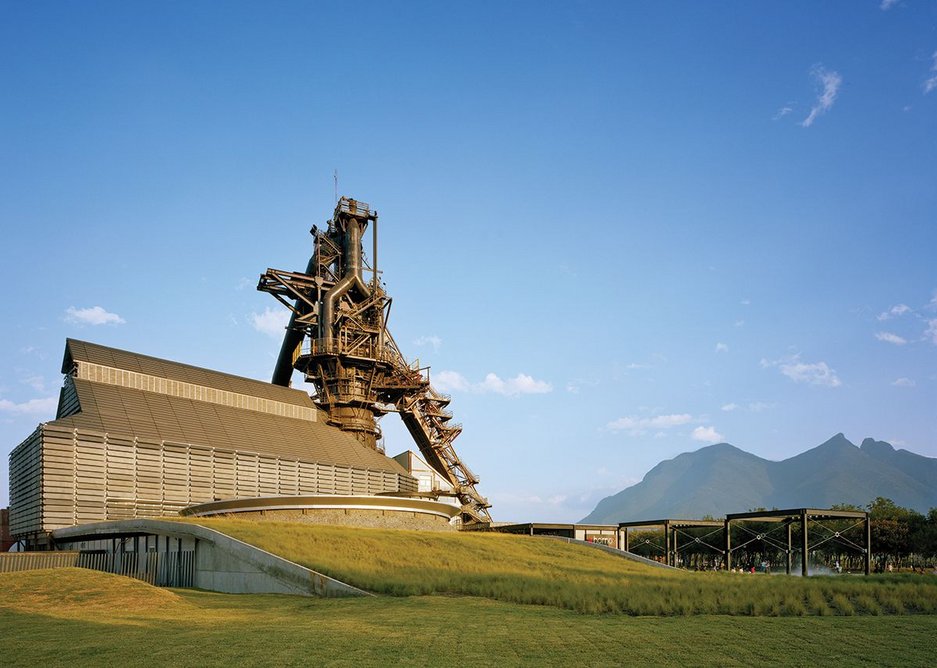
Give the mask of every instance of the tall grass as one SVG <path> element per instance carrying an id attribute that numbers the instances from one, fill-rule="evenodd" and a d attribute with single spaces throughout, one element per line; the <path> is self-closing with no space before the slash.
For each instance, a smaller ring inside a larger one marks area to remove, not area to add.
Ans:
<path id="1" fill-rule="evenodd" d="M 229 595 L 191 590 L 163 590 L 129 578 L 81 569 L 59 569 L 0 574 L 0 659 L 7 666 L 221 666 L 415 666 L 558 666 L 652 665 L 697 666 L 782 665 L 933 667 L 933 639 L 937 633 L 937 615 L 870 617 L 741 617 L 711 616 L 629 617 L 622 615 L 581 615 L 549 607 L 509 604 L 480 598 L 440 596 L 328 599 L 275 595 Z"/>
<path id="2" fill-rule="evenodd" d="M 319 526 L 294 523 L 200 518 L 196 522 L 358 587 L 390 596 L 441 595 L 469 595 L 516 603 L 544 605 L 591 614 L 611 613 L 665 616 L 713 614 L 761 616 L 843 615 L 937 613 L 937 578 L 913 575 L 816 577 L 807 578 L 725 573 L 694 573 L 658 569 L 584 547 L 546 539 L 487 533 L 440 533 Z"/>

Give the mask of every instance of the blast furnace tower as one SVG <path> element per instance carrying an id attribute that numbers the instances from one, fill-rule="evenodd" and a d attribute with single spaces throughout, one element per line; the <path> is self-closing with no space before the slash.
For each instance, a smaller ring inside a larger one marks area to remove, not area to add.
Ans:
<path id="1" fill-rule="evenodd" d="M 258 290 L 270 293 L 292 312 L 271 382 L 288 387 L 294 368 L 316 387 L 315 402 L 329 415 L 329 423 L 349 433 L 371 449 L 380 449 L 379 418 L 389 412 L 398 412 L 428 464 L 453 485 L 453 492 L 461 502 L 463 524 L 490 523 L 489 502 L 475 490 L 479 480 L 457 455 L 452 444 L 463 428 L 451 422 L 450 397 L 435 391 L 421 368 L 406 361 L 386 326 L 392 301 L 381 284 L 377 267 L 377 213 L 365 203 L 342 196 L 326 229 L 311 228 L 315 248 L 304 273 L 268 269 L 260 278 Z M 362 245 L 369 226 L 372 244 L 371 265 L 367 262 Z"/>

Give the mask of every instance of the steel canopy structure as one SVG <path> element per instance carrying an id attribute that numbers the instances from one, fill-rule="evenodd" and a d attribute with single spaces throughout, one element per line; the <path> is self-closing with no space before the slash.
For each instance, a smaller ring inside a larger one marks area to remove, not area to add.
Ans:
<path id="1" fill-rule="evenodd" d="M 292 312 L 271 382 L 288 387 L 294 369 L 316 388 L 315 403 L 328 414 L 328 423 L 350 434 L 370 448 L 380 450 L 381 434 L 377 420 L 388 412 L 398 412 L 427 463 L 452 485 L 452 490 L 434 490 L 439 494 L 454 494 L 461 503 L 463 524 L 490 523 L 489 502 L 475 490 L 479 480 L 455 452 L 453 442 L 462 430 L 461 425 L 451 422 L 450 397 L 432 389 L 426 371 L 407 362 L 386 326 L 392 302 L 379 279 L 377 264 L 377 213 L 365 203 L 343 196 L 338 202 L 326 229 L 311 228 L 315 246 L 304 273 L 270 269 L 260 276 L 258 290 L 268 292 Z M 361 243 L 369 225 L 371 229 L 372 263 L 368 264 Z M 370 271 L 371 279 L 366 281 L 363 272 Z"/>
<path id="2" fill-rule="evenodd" d="M 659 527 L 663 529 L 664 544 L 660 545 L 647 539 L 639 543 L 661 551 L 667 565 L 676 567 L 680 550 L 694 545 L 723 557 L 725 570 L 731 570 L 733 553 L 757 542 L 768 545 L 785 554 L 786 565 L 785 572 L 791 575 L 794 552 L 801 552 L 801 574 L 808 576 L 808 556 L 810 551 L 831 540 L 863 554 L 865 575 L 871 572 L 871 528 L 869 512 L 827 509 L 799 508 L 726 514 L 724 520 L 663 519 L 623 522 L 618 523 L 618 545 L 624 552 L 630 552 L 632 547 L 629 537 L 629 529 L 649 529 Z M 748 529 L 744 524 L 753 522 L 777 523 L 777 528 L 764 531 Z M 733 524 L 748 534 L 742 544 L 732 545 L 732 532 Z M 808 527 L 811 522 L 825 533 L 819 539 L 810 545 Z M 844 529 L 825 526 L 822 521 L 855 520 L 850 526 Z M 845 536 L 846 532 L 856 529 L 861 525 L 864 529 L 861 544 Z M 793 527 L 796 523 L 800 525 L 800 544 L 796 548 L 793 543 Z M 692 536 L 685 529 L 711 529 L 702 536 Z M 770 535 L 783 530 L 786 536 L 786 543 L 781 537 Z M 721 533 L 721 545 L 715 544 L 714 537 Z M 678 535 L 686 540 L 678 545 Z"/>
<path id="3" fill-rule="evenodd" d="M 622 522 L 618 524 L 619 539 L 618 544 L 623 551 L 631 552 L 631 545 L 629 535 L 629 529 L 646 529 L 658 527 L 663 527 L 664 545 L 658 545 L 646 539 L 642 543 L 663 552 L 666 565 L 675 567 L 679 559 L 679 551 L 689 545 L 701 545 L 719 554 L 724 553 L 721 548 L 711 544 L 710 537 L 715 534 L 722 534 L 724 530 L 724 522 L 720 520 L 707 520 L 675 519 L 664 519 L 628 522 Z M 689 535 L 684 530 L 690 528 L 712 528 L 712 531 L 701 537 Z M 682 535 L 687 538 L 687 542 L 681 545 L 678 538 Z"/>
<path id="4" fill-rule="evenodd" d="M 732 551 L 745 545 L 733 547 L 731 543 L 731 523 L 760 522 L 772 522 L 777 523 L 786 530 L 786 548 L 781 544 L 776 544 L 786 555 L 786 572 L 790 575 L 792 556 L 795 550 L 792 541 L 792 526 L 799 522 L 801 530 L 799 550 L 802 556 L 801 563 L 801 573 L 805 578 L 808 574 L 808 555 L 811 548 L 832 540 L 838 541 L 860 551 L 864 557 L 864 571 L 867 576 L 871 573 L 871 526 L 869 513 L 862 511 L 852 511 L 829 509 L 800 508 L 727 514 L 725 520 L 726 568 L 732 568 Z M 825 537 L 811 546 L 809 542 L 808 526 L 809 522 L 824 528 L 827 533 Z M 854 524 L 843 532 L 825 527 L 819 522 L 827 520 L 851 520 L 855 520 Z M 863 524 L 864 532 L 863 546 L 842 536 L 847 531 Z M 767 533 L 757 534 L 747 542 L 767 539 Z"/>

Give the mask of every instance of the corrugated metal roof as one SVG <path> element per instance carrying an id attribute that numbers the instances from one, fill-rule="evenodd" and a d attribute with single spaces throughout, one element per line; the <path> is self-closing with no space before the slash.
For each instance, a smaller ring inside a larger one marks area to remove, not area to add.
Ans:
<path id="1" fill-rule="evenodd" d="M 80 412 L 49 423 L 68 428 L 81 428 L 126 436 L 206 445 L 214 447 L 271 454 L 287 458 L 401 473 L 407 472 L 398 462 L 363 445 L 353 437 L 326 423 L 327 416 L 319 410 L 319 421 L 304 420 L 87 380 L 72 377 L 80 406 Z M 314 402 L 305 392 L 179 363 L 67 338 L 62 370 L 68 374 L 77 360 L 101 365 L 316 409 Z"/>
<path id="2" fill-rule="evenodd" d="M 314 407 L 312 400 L 304 391 L 280 386 L 260 381 L 113 348 L 70 338 L 66 340 L 66 346 L 61 373 L 69 374 L 72 370 L 73 363 L 82 361 L 223 390 L 240 394 L 246 394 L 300 406 Z"/>
<path id="3" fill-rule="evenodd" d="M 212 447 L 270 454 L 288 458 L 399 473 L 407 473 L 399 463 L 363 445 L 351 436 L 322 422 L 307 421 L 105 384 L 75 378 L 74 383 L 82 409 L 79 413 L 53 421 L 49 424 L 69 428 L 80 428 L 132 437 L 207 445 Z"/>

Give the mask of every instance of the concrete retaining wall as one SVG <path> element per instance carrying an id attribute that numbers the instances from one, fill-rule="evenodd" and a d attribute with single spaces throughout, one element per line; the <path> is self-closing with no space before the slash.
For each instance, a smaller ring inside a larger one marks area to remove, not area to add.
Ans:
<path id="1" fill-rule="evenodd" d="M 562 537 L 550 536 L 541 536 L 553 540 L 558 540 L 572 544 L 582 545 L 591 548 L 600 550 L 612 555 L 647 565 L 672 570 L 681 570 L 676 568 L 641 556 L 630 552 L 626 552 L 612 547 L 596 543 Z"/>
<path id="2" fill-rule="evenodd" d="M 64 528 L 52 532 L 57 546 L 67 549 L 109 548 L 120 543 L 125 550 L 126 540 L 133 537 L 155 536 L 157 545 L 165 538 L 167 552 L 192 546 L 195 551 L 195 588 L 227 593 L 281 593 L 331 597 L 344 596 L 369 596 L 369 593 L 250 545 L 214 530 L 188 523 L 159 520 L 136 519 L 96 523 Z"/>

